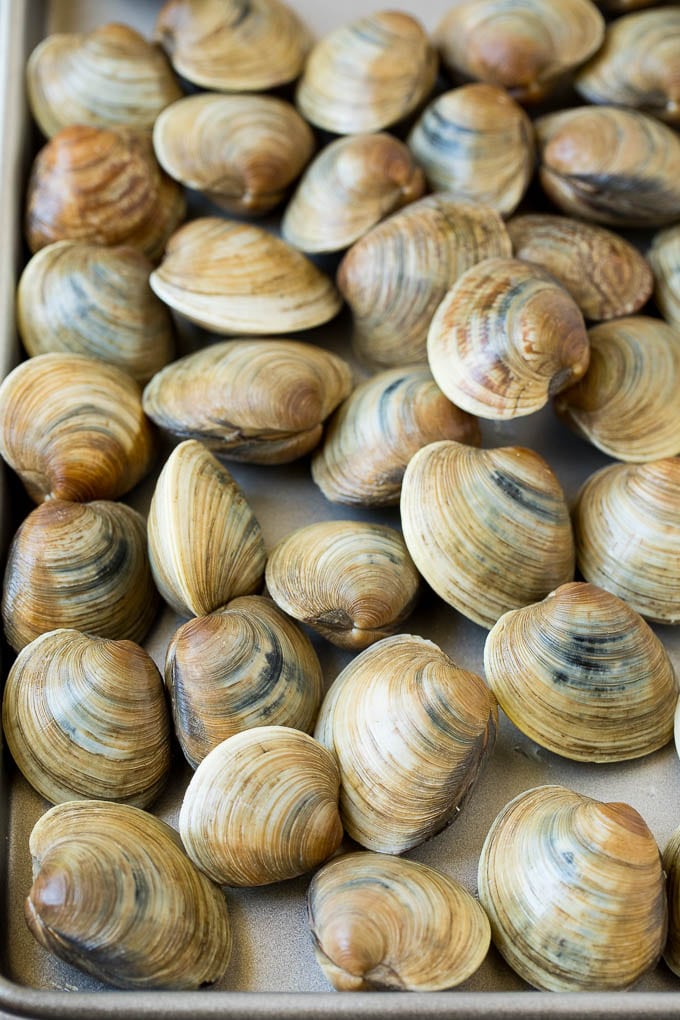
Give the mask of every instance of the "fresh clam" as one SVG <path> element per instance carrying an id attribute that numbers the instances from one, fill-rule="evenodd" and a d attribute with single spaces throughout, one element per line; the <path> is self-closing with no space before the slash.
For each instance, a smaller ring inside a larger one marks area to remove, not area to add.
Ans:
<path id="1" fill-rule="evenodd" d="M 480 900 L 489 915 L 494 943 L 511 967 L 530 984 L 547 991 L 609 991 L 628 988 L 658 962 L 665 942 L 667 913 L 661 857 L 653 836 L 639 813 L 626 803 L 602 803 L 555 784 L 526 791 L 509 802 L 494 821 L 482 849 L 478 879 Z"/>
<path id="2" fill-rule="evenodd" d="M 667 878 L 668 920 L 668 937 L 664 952 L 664 960 L 673 973 L 680 976 L 680 834 L 680 826 L 672 834 L 663 852 L 663 867 Z"/>
<path id="3" fill-rule="evenodd" d="M 676 329 L 680 329 L 680 225 L 660 232 L 655 237 L 648 254 L 648 258 L 653 270 L 655 279 L 655 300 L 664 318 Z"/>
<path id="4" fill-rule="evenodd" d="M 561 486 L 546 461 L 532 450 L 516 447 L 481 450 L 451 441 L 440 441 L 423 448 L 411 459 L 404 475 L 401 499 L 401 518 L 405 541 L 418 570 L 438 595 L 469 619 L 489 629 L 503 613 L 542 599 L 556 587 L 574 579 L 574 548 L 569 513 Z"/>
<path id="5" fill-rule="evenodd" d="M 261 726 L 238 733 L 217 745 L 200 763 L 187 789 L 181 808 L 179 823 L 181 836 L 188 854 L 201 870 L 218 883 L 240 886 L 258 886 L 298 876 L 322 863 L 336 850 L 342 839 L 343 832 L 338 810 L 339 771 L 333 756 L 311 736 L 291 728 L 279 726 Z"/>
<path id="6" fill-rule="evenodd" d="M 308 891 L 308 917 L 317 961 L 329 981 L 337 990 L 368 990 L 377 989 L 427 991 L 443 990 L 460 984 L 476 971 L 486 955 L 490 942 L 490 926 L 484 910 L 463 886 L 446 875 L 421 863 L 389 855 L 360 852 L 342 856 L 323 866 L 314 877 Z"/>
<path id="7" fill-rule="evenodd" d="M 494 745 L 497 726 L 497 712 L 495 699 L 480 677 L 457 666 L 436 644 L 420 637 L 402 634 L 383 640 L 362 652 L 336 678 L 323 701 L 314 735 L 337 757 L 342 779 L 340 797 L 341 813 L 347 834 L 363 846 L 384 853 L 399 854 L 431 838 L 455 820 L 476 782 L 482 766 Z"/>
<path id="8" fill-rule="evenodd" d="M 222 892 L 198 871 L 184 853 L 176 833 L 162 821 L 134 807 L 93 800 L 64 803 L 43 814 L 32 830 L 29 847 L 33 860 L 33 885 L 24 904 L 27 925 L 39 944 L 68 963 L 114 986 L 138 990 L 150 988 L 193 989 L 219 980 L 229 963 L 232 940 L 226 905 Z"/>
<path id="9" fill-rule="evenodd" d="M 151 657 L 134 642 L 105 640 L 63 628 L 45 633 L 22 649 L 9 672 L 3 696 L 3 732 L 14 760 L 29 783 L 51 803 L 90 798 L 111 800 L 144 807 L 152 802 L 164 786 L 170 766 L 170 726 L 161 677 Z"/>
<path id="10" fill-rule="evenodd" d="M 483 654 L 486 678 L 503 711 L 520 730 L 543 747 L 573 760 L 595 762 L 620 761 L 647 755 L 671 741 L 679 687 L 671 661 L 661 641 L 635 611 L 617 597 L 591 584 L 577 582 L 561 586 L 541 602 L 504 614 L 489 632 Z"/>

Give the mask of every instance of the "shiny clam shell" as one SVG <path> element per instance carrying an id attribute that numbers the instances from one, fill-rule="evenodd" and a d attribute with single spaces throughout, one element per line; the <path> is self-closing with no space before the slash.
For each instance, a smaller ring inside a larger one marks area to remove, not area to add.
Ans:
<path id="1" fill-rule="evenodd" d="M 672 834 L 663 852 L 663 867 L 667 877 L 668 919 L 668 937 L 664 952 L 664 961 L 674 974 L 680 976 L 680 839 L 680 828 L 677 828 Z"/>
<path id="2" fill-rule="evenodd" d="M 655 300 L 664 318 L 676 329 L 680 329 L 680 225 L 660 232 L 656 235 L 647 256 L 654 272 L 655 282 Z"/>

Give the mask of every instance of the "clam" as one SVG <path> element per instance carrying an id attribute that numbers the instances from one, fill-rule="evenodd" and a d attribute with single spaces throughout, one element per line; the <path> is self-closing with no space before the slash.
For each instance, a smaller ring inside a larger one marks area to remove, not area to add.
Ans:
<path id="1" fill-rule="evenodd" d="M 504 614 L 489 632 L 484 651 L 484 667 L 487 680 L 503 711 L 521 731 L 542 746 L 572 760 L 595 762 L 621 761 L 646 755 L 667 744 L 673 737 L 674 718 L 679 689 L 673 666 L 661 641 L 633 609 L 615 596 L 589 583 L 564 584 L 541 602 Z"/>
<path id="2" fill-rule="evenodd" d="M 33 253 L 55 241 L 70 240 L 109 245 L 132 245 L 153 260 L 160 257 L 167 240 L 185 215 L 185 200 L 180 187 L 160 170 L 153 154 L 150 138 L 143 133 L 126 129 L 109 129 L 72 125 L 61 130 L 40 150 L 33 164 L 28 185 L 26 231 L 29 247 Z"/>
<path id="3" fill-rule="evenodd" d="M 165 784 L 170 766 L 170 729 L 161 676 L 149 654 L 132 642 L 101 639 L 63 628 L 40 635 L 20 652 L 7 677 L 2 707 L 4 736 L 16 764 L 35 790 L 52 803 L 87 798 L 112 800 L 144 807 L 154 800 Z"/>
<path id="4" fill-rule="evenodd" d="M 5 572 L 2 602 L 2 615 L 7 641 L 17 651 L 42 634 L 55 629 L 74 629 L 104 638 L 141 642 L 149 630 L 158 606 L 158 597 L 152 581 L 146 551 L 146 524 L 140 514 L 123 504 L 105 501 L 78 504 L 51 498 L 31 512 L 19 528 L 11 543 Z"/>
<path id="5" fill-rule="evenodd" d="M 203 876 L 185 855 L 176 833 L 166 823 L 132 806 L 91 800 L 60 804 L 43 815 L 32 829 L 29 846 L 33 859 L 33 884 L 25 903 L 25 916 L 29 929 L 39 944 L 61 959 L 107 983 L 128 989 L 195 989 L 218 980 L 227 968 L 231 952 L 231 932 L 223 893 Z"/>
<path id="6" fill-rule="evenodd" d="M 71 500 L 113 499 L 127 492 L 150 470 L 154 454 L 152 433 L 142 410 L 139 387 L 127 374 L 117 368 L 84 356 L 64 353 L 48 353 L 29 359 L 13 370 L 0 387 L 0 454 L 18 474 L 32 499 L 37 502 L 53 498 Z"/>
<path id="7" fill-rule="evenodd" d="M 454 821 L 477 781 L 480 770 L 495 741 L 497 717 L 496 701 L 480 677 L 457 666 L 436 644 L 420 637 L 402 634 L 383 640 L 358 655 L 336 678 L 323 701 L 314 735 L 337 757 L 341 775 L 340 809 L 347 834 L 363 846 L 382 853 L 399 854 L 432 837 Z"/>
<path id="8" fill-rule="evenodd" d="M 323 866 L 314 877 L 308 891 L 308 917 L 317 961 L 331 984 L 338 990 L 370 990 L 377 989 L 423 991 L 443 990 L 460 984 L 478 969 L 487 953 L 490 941 L 490 926 L 483 909 L 464 887 L 450 877 L 421 863 L 387 855 L 359 852 L 342 856 Z"/>
<path id="9" fill-rule="evenodd" d="M 637 249 L 621 237 L 601 227 L 562 216 L 542 214 L 527 214 L 512 218 L 506 225 L 516 258 L 538 265 L 550 272 L 571 295 L 586 318 L 597 321 L 629 315 L 639 310 L 651 295 L 653 280 L 649 265 Z"/>
<path id="10" fill-rule="evenodd" d="M 653 269 L 655 280 L 655 300 L 664 318 L 676 329 L 680 329 L 680 226 L 658 232 L 648 253 L 648 257 Z"/>
<path id="11" fill-rule="evenodd" d="M 291 244 L 305 252 L 325 252 L 338 251 L 349 246 L 389 213 L 420 197 L 425 189 L 425 178 L 404 143 L 386 133 L 361 134 L 335 140 L 323 149 L 306 171 L 286 209 L 282 222 L 282 236 Z"/>
<path id="12" fill-rule="evenodd" d="M 356 521 L 321 521 L 295 530 L 275 546 L 267 561 L 265 577 L 268 592 L 281 609 L 297 620 L 307 624 L 337 646 L 356 650 L 364 648 L 396 630 L 412 611 L 420 593 L 419 575 L 398 532 L 388 526 Z"/>
<path id="13" fill-rule="evenodd" d="M 143 392 L 144 411 L 160 427 L 178 436 L 199 438 L 221 456 L 249 462 L 272 464 L 288 462 L 310 451 L 321 439 L 323 421 L 352 390 L 352 375 L 348 364 L 328 351 L 311 344 L 279 339 L 244 339 L 213 344 L 168 366 L 154 377 Z"/>
<path id="14" fill-rule="evenodd" d="M 592 474 L 581 489 L 574 512 L 574 527 L 578 568 L 586 579 L 623 599 L 644 617 L 659 623 L 680 623 L 680 519 L 678 513 L 680 502 L 680 458 L 673 457 L 643 464 L 612 464 Z"/>
<path id="15" fill-rule="evenodd" d="M 558 586 L 574 579 L 574 549 L 569 513 L 560 483 L 545 460 L 532 450 L 514 447 L 481 450 L 451 441 L 439 441 L 421 449 L 410 461 L 402 481 L 401 518 L 406 544 L 420 573 L 440 597 L 478 625 L 490 628 L 503 613 L 541 599 Z"/>
<path id="16" fill-rule="evenodd" d="M 399 121 L 415 110 L 428 96 L 434 85 L 437 72 L 437 56 L 419 22 L 403 11 L 377 11 L 336 29 L 313 46 L 297 89 L 297 104 L 304 117 L 316 126 L 338 134 L 349 134 L 378 131 Z"/>
<path id="17" fill-rule="evenodd" d="M 313 729 L 322 695 L 322 669 L 309 638 L 270 600 L 256 595 L 233 599 L 225 608 L 186 623 L 176 632 L 167 649 L 165 667 L 166 683 L 171 699 L 176 732 L 187 760 L 194 768 L 217 744 L 238 732 L 262 725 L 288 726 L 309 733 Z"/>
<path id="18" fill-rule="evenodd" d="M 177 613 L 187 616 L 211 613 L 234 597 L 254 593 L 261 584 L 266 556 L 260 527 L 240 488 L 230 474 L 200 442 L 189 440 L 178 445 L 169 456 L 158 479 L 151 503 L 148 520 L 149 559 L 155 582 L 163 598 Z"/>
<path id="19" fill-rule="evenodd" d="M 529 789 L 509 802 L 494 821 L 484 844 L 479 865 L 479 896 L 491 922 L 493 941 L 512 968 L 527 982 L 541 989 L 560 991 L 607 991 L 627 989 L 658 962 L 665 942 L 667 912 L 660 854 L 652 834 L 638 812 L 626 803 L 603 803 L 557 785 Z"/>
<path id="20" fill-rule="evenodd" d="M 663 866 L 667 879 L 668 917 L 668 937 L 664 952 L 664 959 L 667 965 L 676 975 L 680 976 L 680 887 L 679 883 L 680 845 L 680 827 L 672 833 L 663 853 Z"/>
<path id="21" fill-rule="evenodd" d="M 546 115 L 534 121 L 541 160 L 539 177 L 546 194 L 564 212 L 584 219 L 618 227 L 641 227 L 664 226 L 680 217 L 680 140 L 670 128 L 654 119 L 636 111 L 606 106 L 587 106 Z"/>
<path id="22" fill-rule="evenodd" d="M 342 302 L 331 281 L 305 256 L 265 230 L 248 224 L 206 217 L 191 221 L 174 234 L 167 246 L 164 261 L 151 275 L 150 283 L 157 295 L 172 308 L 191 321 L 220 334 L 280 334 L 309 328 L 326 322 L 337 314 Z"/>
<path id="23" fill-rule="evenodd" d="M 436 383 L 451 401 L 468 412 L 485 418 L 505 420 L 531 414 L 544 406 L 551 396 L 581 378 L 587 369 L 589 357 L 588 337 L 581 312 L 572 297 L 544 270 L 516 259 L 492 258 L 475 265 L 464 273 L 451 288 L 435 313 L 428 333 L 427 350 L 430 367 Z"/>
<path id="24" fill-rule="evenodd" d="M 367 362 L 380 366 L 404 365 L 426 360 L 427 332 L 436 308 L 459 276 L 474 264 L 488 257 L 511 255 L 511 243 L 499 215 L 488 207 L 461 202 L 449 194 L 434 194 L 411 204 L 371 230 L 348 251 L 340 264 L 337 277 L 338 287 L 349 304 L 354 320 L 353 344 L 358 355 Z"/>
<path id="25" fill-rule="evenodd" d="M 322 863 L 337 849 L 343 835 L 338 809 L 339 771 L 333 756 L 308 734 L 284 726 L 261 726 L 238 733 L 217 745 L 200 763 L 187 789 L 181 808 L 179 823 L 181 836 L 188 854 L 201 870 L 218 883 L 240 886 L 258 886 L 298 876 Z"/>
<path id="26" fill-rule="evenodd" d="M 230 213 L 256 215 L 267 213 L 283 200 L 290 184 L 298 177 L 314 152 L 315 144 L 312 131 L 291 104 L 271 96 L 202 94 L 185 97 L 168 107 L 155 122 L 153 139 L 156 158 L 169 175 L 187 186 L 202 192 Z"/>
<path id="27" fill-rule="evenodd" d="M 44 135 L 51 137 L 63 128 L 76 124 L 100 127 L 126 127 L 151 131 L 155 119 L 162 109 L 182 94 L 163 53 L 127 24 L 104 24 L 88 33 L 53 34 L 44 39 L 33 51 L 27 64 L 27 90 L 31 110 Z"/>
<path id="28" fill-rule="evenodd" d="M 597 4 L 606 11 L 615 14 L 619 14 L 654 5 L 659 3 L 659 0 L 596 0 Z"/>
<path id="29" fill-rule="evenodd" d="M 463 200 L 483 203 L 505 216 L 510 215 L 521 200 L 529 184 L 534 168 L 533 128 L 526 114 L 504 89 L 489 84 L 470 84 L 441 94 L 427 106 L 409 135 L 408 144 L 425 173 L 429 184 L 435 190 L 448 191 Z"/>

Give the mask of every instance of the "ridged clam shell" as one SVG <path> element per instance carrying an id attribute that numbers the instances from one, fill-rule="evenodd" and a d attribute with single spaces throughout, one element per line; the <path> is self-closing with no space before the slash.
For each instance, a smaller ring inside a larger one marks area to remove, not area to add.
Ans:
<path id="1" fill-rule="evenodd" d="M 220 884 L 255 886 L 295 877 L 319 865 L 337 849 L 343 835 L 338 809 L 339 770 L 333 756 L 311 736 L 296 730 L 279 726 L 262 726 L 234 735 L 216 746 L 199 765 L 188 787 L 182 804 L 179 823 L 182 839 L 189 855 L 199 868 Z"/>
<path id="2" fill-rule="evenodd" d="M 667 878 L 668 920 L 668 937 L 664 951 L 664 961 L 674 974 L 680 976 L 680 828 L 677 828 L 671 836 L 663 852 L 663 867 Z"/>
<path id="3" fill-rule="evenodd" d="M 422 448 L 410 461 L 402 483 L 401 518 L 405 541 L 419 571 L 437 594 L 466 617 L 489 629 L 503 613 L 539 600 L 560 585 L 574 579 L 574 549 L 569 513 L 561 486 L 546 461 L 532 450 L 515 447 L 480 450 L 448 440 Z"/>
<path id="4" fill-rule="evenodd" d="M 478 879 L 480 899 L 490 918 L 493 941 L 512 968 L 529 983 L 546 991 L 608 991 L 628 988 L 657 963 L 665 941 L 667 915 L 660 855 L 654 837 L 637 811 L 626 803 L 602 803 L 560 786 L 543 786 L 520 794 L 501 811 L 492 826 L 482 849 Z"/>
<path id="5" fill-rule="evenodd" d="M 479 677 L 457 666 L 437 645 L 420 637 L 401 634 L 382 641 L 358 655 L 336 678 L 322 704 L 315 735 L 338 759 L 342 780 L 340 799 L 343 822 L 348 835 L 367 848 L 384 853 L 399 854 L 432 837 L 454 821 L 475 784 L 484 761 L 494 746 L 498 716 L 494 697 Z"/>
<path id="6" fill-rule="evenodd" d="M 530 414 L 545 406 L 551 396 L 581 378 L 588 366 L 589 344 L 583 317 L 573 298 L 544 270 L 516 259 L 492 258 L 480 263 L 465 272 L 451 288 L 435 313 L 428 333 L 427 350 L 430 367 L 437 384 L 451 401 L 468 412 L 485 418 L 506 420 Z"/>
<path id="7" fill-rule="evenodd" d="M 51 803 L 87 798 L 106 799 L 144 807 L 152 802 L 164 786 L 170 766 L 170 726 L 161 677 L 152 659 L 141 647 L 129 641 L 111 641 L 88 636 L 77 631 L 62 629 L 43 634 L 20 652 L 8 675 L 3 698 L 3 731 L 14 760 L 29 783 Z"/>
<path id="8" fill-rule="evenodd" d="M 648 258 L 653 270 L 655 279 L 655 300 L 664 318 L 676 329 L 680 329 L 680 226 L 658 232 L 648 253 Z"/>
<path id="9" fill-rule="evenodd" d="M 539 603 L 507 613 L 497 621 L 487 637 L 484 653 L 485 676 L 503 711 L 520 730 L 543 747 L 573 760 L 594 762 L 621 761 L 646 755 L 667 744 L 672 738 L 679 688 L 671 661 L 661 641 L 635 611 L 617 597 L 590 584 L 577 582 L 561 586 Z"/>
<path id="10" fill-rule="evenodd" d="M 308 892 L 308 916 L 316 958 L 328 980 L 339 990 L 370 990 L 375 989 L 429 991 L 443 990 L 460 984 L 478 969 L 487 953 L 490 942 L 490 926 L 483 909 L 464 887 L 446 875 L 420 863 L 387 855 L 360 852 L 343 856 L 323 866 L 313 879 Z"/>
<path id="11" fill-rule="evenodd" d="M 26 923 L 37 941 L 56 956 L 101 980 L 118 987 L 142 990 L 150 988 L 193 989 L 218 980 L 226 969 L 231 953 L 231 931 L 223 893 L 198 871 L 183 852 L 177 834 L 162 821 L 134 807 L 95 801 L 63 803 L 41 816 L 29 837 L 35 878 L 25 904 Z"/>

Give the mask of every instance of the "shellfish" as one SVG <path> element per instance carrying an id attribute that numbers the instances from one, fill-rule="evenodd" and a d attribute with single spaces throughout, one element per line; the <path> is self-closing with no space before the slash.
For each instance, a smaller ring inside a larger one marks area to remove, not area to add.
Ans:
<path id="1" fill-rule="evenodd" d="M 660 232 L 656 235 L 647 256 L 653 268 L 655 280 L 655 299 L 664 318 L 676 329 L 680 329 L 680 225 Z"/>
<path id="2" fill-rule="evenodd" d="M 673 973 L 680 976 L 680 887 L 679 883 L 680 843 L 680 827 L 672 834 L 663 852 L 663 867 L 667 877 L 667 892 L 669 916 L 668 921 L 668 938 L 664 951 L 664 960 Z"/>

